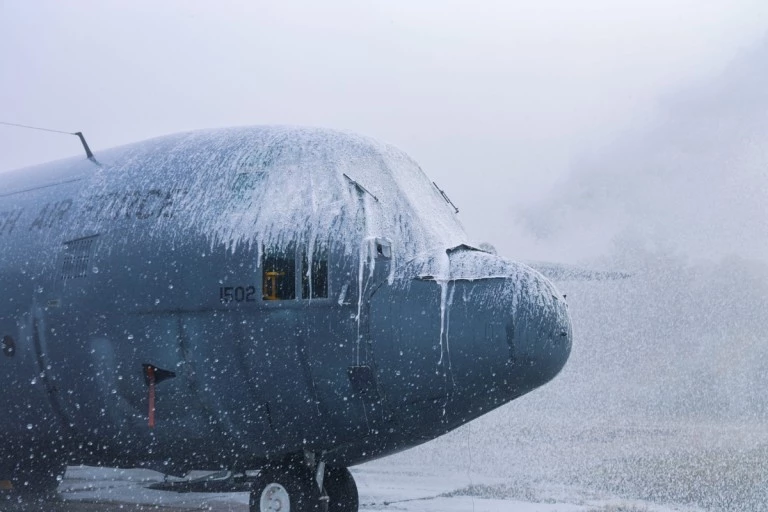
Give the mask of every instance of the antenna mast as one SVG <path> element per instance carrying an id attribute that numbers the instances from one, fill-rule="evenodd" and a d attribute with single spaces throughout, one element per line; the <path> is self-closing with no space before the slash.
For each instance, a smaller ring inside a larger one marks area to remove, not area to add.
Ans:
<path id="1" fill-rule="evenodd" d="M 87 157 L 90 160 L 98 165 L 100 165 L 94 156 L 88 145 L 82 132 L 69 132 L 51 129 L 6 122 L 0 121 L 0 125 L 43 131 L 77 136 L 80 140 Z"/>

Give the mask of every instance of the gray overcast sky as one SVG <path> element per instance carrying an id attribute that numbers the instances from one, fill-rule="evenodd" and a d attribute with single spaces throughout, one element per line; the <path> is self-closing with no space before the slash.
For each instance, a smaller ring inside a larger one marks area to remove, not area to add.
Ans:
<path id="1" fill-rule="evenodd" d="M 516 2 L 508 1 L 325 1 L 321 2 L 143 1 L 38 1 L 0 0 L 0 120 L 84 132 L 94 151 L 163 134 L 199 128 L 268 123 L 314 125 L 353 130 L 390 142 L 409 152 L 461 208 L 461 218 L 473 238 L 493 242 L 503 255 L 520 256 L 520 240 L 506 228 L 518 206 L 538 201 L 566 178 L 573 160 L 611 145 L 620 134 L 650 122 L 662 96 L 720 73 L 732 59 L 764 37 L 768 27 L 768 3 L 763 0 L 600 0 Z M 0 171 L 78 154 L 77 139 L 0 127 Z"/>

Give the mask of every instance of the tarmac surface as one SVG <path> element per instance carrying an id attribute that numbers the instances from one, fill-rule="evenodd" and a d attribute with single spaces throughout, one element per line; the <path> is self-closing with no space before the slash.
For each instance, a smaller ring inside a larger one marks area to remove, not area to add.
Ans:
<path id="1" fill-rule="evenodd" d="M 721 512 L 768 512 L 768 429 L 763 422 L 731 424 L 701 423 L 637 423 L 633 421 L 608 425 L 559 425 L 556 418 L 540 423 L 537 430 L 516 425 L 513 417 L 504 420 L 517 435 L 506 440 L 498 431 L 481 432 L 479 428 L 453 432 L 433 442 L 388 458 L 351 468 L 360 493 L 360 511 L 413 512 Z M 248 512 L 249 493 L 185 493 L 148 488 L 153 484 L 165 482 L 165 475 L 149 470 L 70 466 L 61 482 L 57 500 L 28 500 L 20 502 L 10 494 L 0 492 L 0 512 Z M 196 479 L 206 473 L 196 472 L 189 476 Z M 488 426 L 494 428 L 501 422 L 498 418 Z"/>
<path id="2" fill-rule="evenodd" d="M 421 512 L 576 512 L 698 512 L 701 509 L 682 507 L 669 508 L 642 501 L 622 499 L 615 496 L 599 496 L 576 489 L 547 484 L 543 487 L 523 489 L 503 478 L 469 475 L 465 472 L 425 466 L 411 466 L 399 464 L 372 463 L 351 469 L 360 491 L 360 511 Z M 85 467 L 70 467 L 59 487 L 59 496 L 54 500 L 29 499 L 23 502 L 9 494 L 0 494 L 0 512 L 248 512 L 249 493 L 245 492 L 231 493 L 184 493 L 147 489 L 148 485 L 163 481 L 163 476 L 151 471 Z"/>
<path id="3" fill-rule="evenodd" d="M 146 511 L 159 512 L 181 512 L 206 510 L 213 511 L 214 509 L 210 508 L 180 508 L 166 507 L 151 505 L 141 505 L 118 503 L 105 503 L 53 502 L 49 501 L 37 503 L 8 503 L 5 501 L 0 501 L 0 505 L 3 511 L 10 512 L 133 512 L 131 511 L 140 512 Z M 218 511 L 247 511 L 247 507 L 243 508 L 226 508 L 216 509 Z"/>

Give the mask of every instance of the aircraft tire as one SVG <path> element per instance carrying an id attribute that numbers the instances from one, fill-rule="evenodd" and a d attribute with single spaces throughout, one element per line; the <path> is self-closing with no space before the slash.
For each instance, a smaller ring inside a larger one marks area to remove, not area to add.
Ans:
<path id="1" fill-rule="evenodd" d="M 271 512 L 279 510 L 283 512 L 318 512 L 322 510 L 321 493 L 315 481 L 313 473 L 300 461 L 269 465 L 262 468 L 252 486 L 249 508 L 250 512 Z"/>
<path id="2" fill-rule="evenodd" d="M 344 467 L 328 467 L 326 471 L 324 482 L 325 489 L 329 497 L 329 503 L 328 512 L 358 512 L 359 506 L 359 497 L 357 487 L 353 477 L 349 470 Z"/>

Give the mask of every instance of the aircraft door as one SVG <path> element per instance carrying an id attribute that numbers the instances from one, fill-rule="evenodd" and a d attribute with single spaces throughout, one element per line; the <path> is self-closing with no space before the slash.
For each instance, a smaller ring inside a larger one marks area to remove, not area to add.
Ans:
<path id="1" fill-rule="evenodd" d="M 391 269 L 391 245 L 389 241 L 382 239 L 371 239 L 366 241 L 366 246 L 362 252 L 358 280 L 358 310 L 357 360 L 357 365 L 375 367 L 373 340 L 371 333 L 371 303 L 374 296 L 387 282 Z"/>
<path id="2" fill-rule="evenodd" d="M 390 240 L 380 238 L 366 239 L 361 256 L 357 287 L 357 330 L 355 342 L 355 364 L 348 368 L 348 377 L 353 395 L 366 404 L 369 428 L 377 429 L 390 422 L 392 418 L 391 410 L 387 403 L 387 394 L 380 381 L 380 370 L 381 360 L 378 353 L 378 348 L 374 343 L 374 335 L 372 331 L 372 315 L 375 311 L 372 306 L 387 287 L 392 269 L 392 249 Z"/>
<path id="3" fill-rule="evenodd" d="M 104 368 L 103 363 L 115 360 L 107 354 L 112 347 L 104 330 L 104 316 L 84 312 L 99 310 L 93 306 L 98 302 L 94 292 L 98 276 L 94 254 L 102 239 L 98 234 L 65 241 L 56 248 L 55 262 L 43 276 L 37 295 L 38 304 L 31 310 L 30 331 L 33 342 L 39 353 L 40 364 L 46 369 L 39 375 L 44 385 L 49 389 L 52 403 L 73 435 L 87 436 L 87 429 L 93 429 L 105 433 L 116 433 L 119 427 L 113 423 L 112 391 L 116 387 L 103 380 L 115 374 L 115 368 Z"/>
<path id="4" fill-rule="evenodd" d="M 370 300 L 386 282 L 389 274 L 390 253 L 388 241 L 379 240 L 381 254 L 377 255 L 376 240 L 365 240 L 359 259 L 349 256 L 341 247 L 330 251 L 328 263 L 329 270 L 327 298 L 315 298 L 303 301 L 302 339 L 311 371 L 312 389 L 317 406 L 316 415 L 339 443 L 355 440 L 379 428 L 388 421 L 390 415 L 385 406 L 385 398 L 378 385 L 376 357 L 370 334 Z"/>

